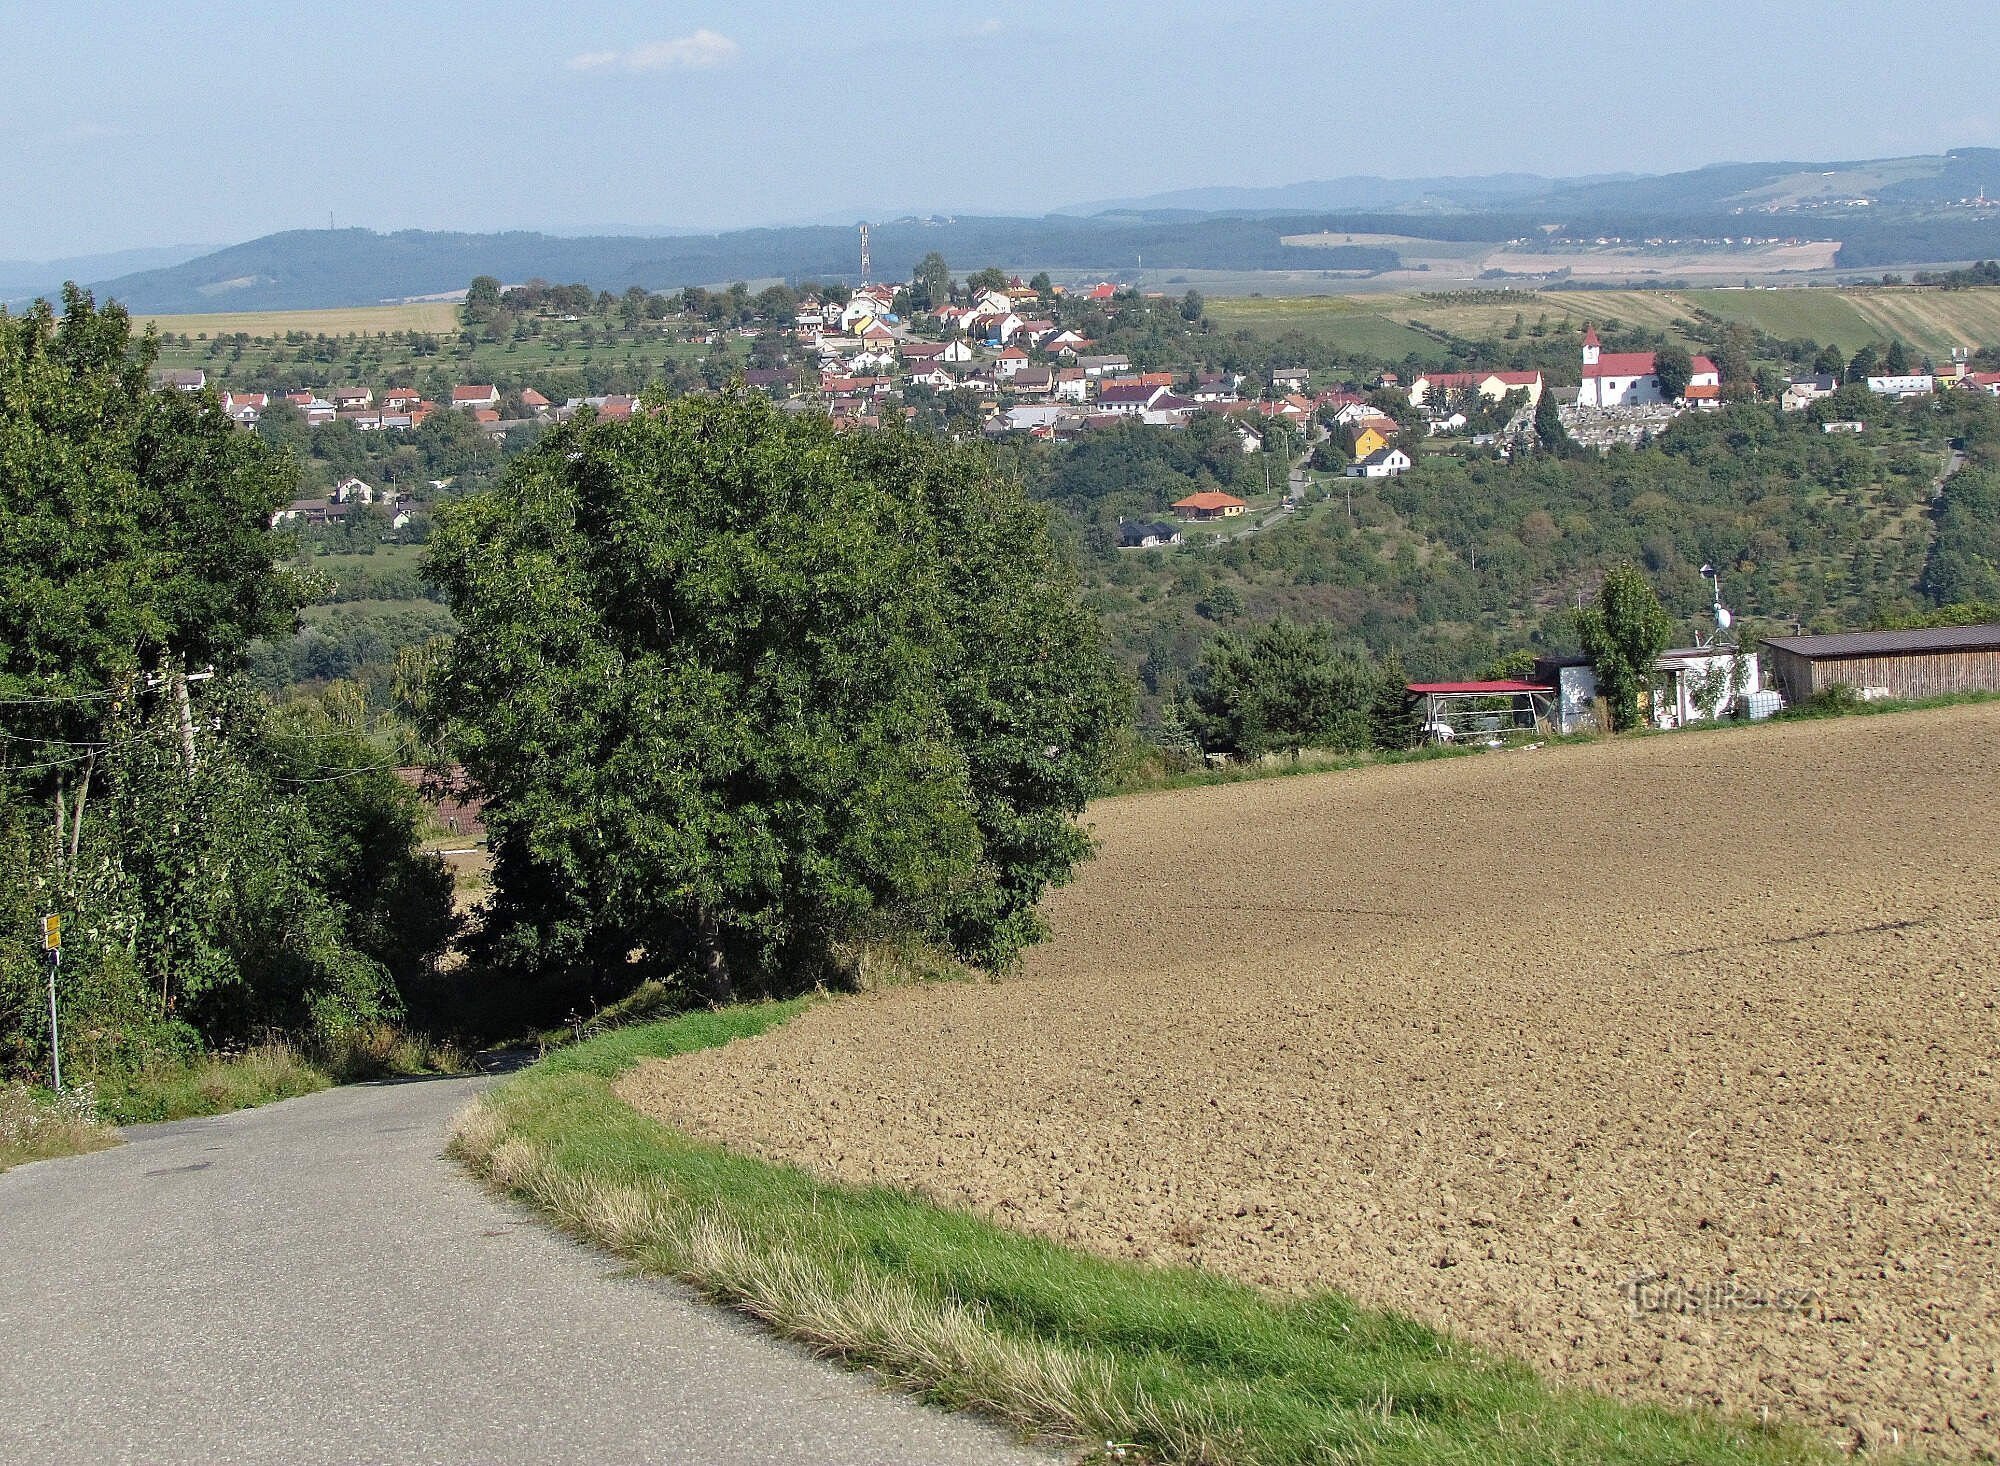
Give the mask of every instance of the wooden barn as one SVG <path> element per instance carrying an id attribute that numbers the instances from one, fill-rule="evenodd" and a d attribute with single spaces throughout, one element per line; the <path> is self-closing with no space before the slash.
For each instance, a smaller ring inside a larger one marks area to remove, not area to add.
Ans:
<path id="1" fill-rule="evenodd" d="M 1974 626 L 1775 637 L 1763 642 L 1773 683 L 1789 704 L 1797 704 L 1834 685 L 1844 685 L 1867 697 L 1917 698 L 1973 691 L 2000 691 L 2000 623 Z"/>

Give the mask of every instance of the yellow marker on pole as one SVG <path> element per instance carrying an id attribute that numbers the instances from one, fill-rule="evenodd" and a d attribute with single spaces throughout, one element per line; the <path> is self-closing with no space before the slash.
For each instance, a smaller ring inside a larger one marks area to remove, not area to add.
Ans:
<path id="1" fill-rule="evenodd" d="M 62 1088 L 59 1029 L 57 1010 L 57 978 L 60 962 L 61 938 L 61 916 L 56 913 L 47 913 L 43 918 L 43 946 L 49 957 L 49 1005 L 54 1089 L 60 1094 Z"/>

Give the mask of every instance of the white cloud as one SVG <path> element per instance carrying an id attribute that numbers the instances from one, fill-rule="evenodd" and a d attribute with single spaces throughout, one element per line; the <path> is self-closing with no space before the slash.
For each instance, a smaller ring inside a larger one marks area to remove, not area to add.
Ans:
<path id="1" fill-rule="evenodd" d="M 974 29 L 974 34 L 984 37 L 999 35 L 1003 29 L 1003 23 L 996 17 L 988 17 L 976 25 Z"/>
<path id="2" fill-rule="evenodd" d="M 721 65 L 735 58 L 740 52 L 739 43 L 715 31 L 704 28 L 679 38 L 643 43 L 624 51 L 604 50 L 581 53 L 568 60 L 569 69 L 578 71 L 621 70 L 631 72 L 644 72 L 674 69 L 707 69 Z"/>

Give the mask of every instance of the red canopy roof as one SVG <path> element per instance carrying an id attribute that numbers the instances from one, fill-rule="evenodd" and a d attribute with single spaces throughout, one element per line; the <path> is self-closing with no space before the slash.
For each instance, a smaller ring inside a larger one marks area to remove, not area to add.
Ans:
<path id="1" fill-rule="evenodd" d="M 1437 694 L 1502 695 L 1533 693 L 1553 693 L 1555 689 L 1546 685 L 1517 680 L 1467 681 L 1406 684 L 1407 692 L 1418 695 Z"/>

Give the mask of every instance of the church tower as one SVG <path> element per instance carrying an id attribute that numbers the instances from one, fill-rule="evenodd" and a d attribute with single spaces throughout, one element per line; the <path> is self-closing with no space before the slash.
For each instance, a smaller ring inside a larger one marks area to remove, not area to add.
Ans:
<path id="1" fill-rule="evenodd" d="M 1585 367 L 1595 366 L 1600 362 L 1601 344 L 1593 326 L 1587 324 L 1582 343 L 1582 362 Z"/>

